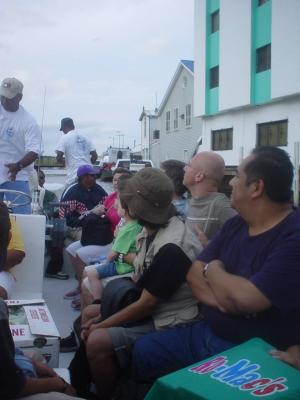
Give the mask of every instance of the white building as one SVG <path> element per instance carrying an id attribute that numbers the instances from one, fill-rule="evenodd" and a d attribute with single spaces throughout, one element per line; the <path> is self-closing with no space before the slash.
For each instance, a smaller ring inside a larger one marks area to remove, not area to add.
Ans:
<path id="1" fill-rule="evenodd" d="M 236 166 L 242 157 L 247 155 L 255 146 L 264 145 L 280 146 L 294 156 L 295 143 L 300 141 L 300 26 L 299 22 L 300 10 L 300 0 L 195 0 L 195 82 L 194 115 L 202 118 L 203 124 L 202 134 L 203 142 L 201 149 L 217 151 L 225 160 L 227 166 Z"/>
<path id="2" fill-rule="evenodd" d="M 141 123 L 141 149 L 140 147 L 141 154 L 143 159 L 151 159 L 150 148 L 151 136 L 152 138 L 153 133 L 157 128 L 157 110 L 147 110 L 143 107 L 142 113 L 141 114 L 139 120 Z"/>
<path id="3" fill-rule="evenodd" d="M 157 112 L 156 129 L 152 129 L 152 135 L 150 135 L 150 157 L 156 167 L 158 167 L 162 161 L 169 159 L 175 159 L 187 162 L 195 150 L 197 142 L 201 134 L 201 119 L 193 117 L 194 79 L 194 72 L 193 74 L 194 65 L 193 61 L 187 60 L 181 60 L 171 81 Z"/>

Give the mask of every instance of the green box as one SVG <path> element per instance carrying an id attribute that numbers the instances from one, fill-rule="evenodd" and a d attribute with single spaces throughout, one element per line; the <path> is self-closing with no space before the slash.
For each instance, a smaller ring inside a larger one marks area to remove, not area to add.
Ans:
<path id="1" fill-rule="evenodd" d="M 272 358 L 269 352 L 273 347 L 260 339 L 255 338 L 220 354 L 158 379 L 147 396 L 146 400 L 226 400 L 272 399 L 300 400 L 300 372 L 279 360 Z"/>

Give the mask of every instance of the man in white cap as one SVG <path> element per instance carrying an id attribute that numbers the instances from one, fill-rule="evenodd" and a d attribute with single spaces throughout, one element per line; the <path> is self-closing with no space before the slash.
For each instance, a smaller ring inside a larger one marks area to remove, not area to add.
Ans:
<path id="1" fill-rule="evenodd" d="M 38 125 L 34 118 L 19 104 L 22 99 L 23 85 L 20 81 L 15 78 L 5 78 L 2 82 L 0 88 L 0 99 L 1 103 L 0 108 L 0 189 L 17 190 L 30 194 L 28 178 L 33 172 L 33 163 L 36 159 L 40 151 L 41 141 L 41 133 Z M 16 207 L 12 210 L 17 213 L 28 214 L 31 212 L 30 204 L 23 206 Z M 13 202 L 16 196 L 15 194 L 4 194 L 7 200 Z M 23 203 L 26 196 L 20 196 L 17 201 L 17 205 Z M 3 199 L 3 193 L 0 193 L 0 199 Z"/>

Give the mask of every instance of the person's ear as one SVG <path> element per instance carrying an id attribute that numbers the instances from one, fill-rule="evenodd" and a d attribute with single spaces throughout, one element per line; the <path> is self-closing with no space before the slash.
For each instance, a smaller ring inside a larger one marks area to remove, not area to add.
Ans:
<path id="1" fill-rule="evenodd" d="M 252 193 L 251 197 L 254 198 L 258 198 L 263 196 L 265 189 L 265 185 L 263 180 L 262 179 L 258 179 L 258 180 L 254 182 L 251 184 L 252 188 Z"/>
<path id="2" fill-rule="evenodd" d="M 195 182 L 198 183 L 202 182 L 204 180 L 205 176 L 205 174 L 201 172 L 200 172 L 196 174 L 195 177 Z"/>

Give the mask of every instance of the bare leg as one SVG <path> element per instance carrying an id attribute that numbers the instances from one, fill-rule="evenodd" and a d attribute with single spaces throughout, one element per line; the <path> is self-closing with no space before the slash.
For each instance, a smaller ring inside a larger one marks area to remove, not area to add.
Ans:
<path id="1" fill-rule="evenodd" d="M 85 283 L 88 278 L 87 278 L 85 270 L 84 270 L 83 274 L 83 278 L 81 286 L 81 300 L 82 310 L 89 305 L 90 305 L 93 303 L 94 299 L 90 291 L 86 285 L 86 283 Z"/>
<path id="2" fill-rule="evenodd" d="M 100 305 L 98 304 L 93 304 L 88 306 L 82 311 L 81 320 L 82 325 L 86 324 L 89 321 L 93 319 L 99 319 L 101 315 L 100 314 Z"/>
<path id="3" fill-rule="evenodd" d="M 73 264 L 77 277 L 79 285 L 79 287 L 81 286 L 83 270 L 84 270 L 85 264 L 76 254 L 76 257 L 71 256 L 72 260 L 72 264 Z"/>
<path id="4" fill-rule="evenodd" d="M 112 396 L 117 380 L 119 371 L 111 338 L 106 329 L 98 329 L 90 333 L 86 345 L 87 356 L 91 370 L 94 384 L 95 383 L 99 396 L 104 400 L 110 400 Z"/>
<path id="5" fill-rule="evenodd" d="M 86 273 L 89 280 L 92 295 L 94 299 L 94 300 L 99 299 L 101 299 L 103 290 L 101 279 L 98 274 L 96 270 L 97 269 L 89 269 Z"/>

